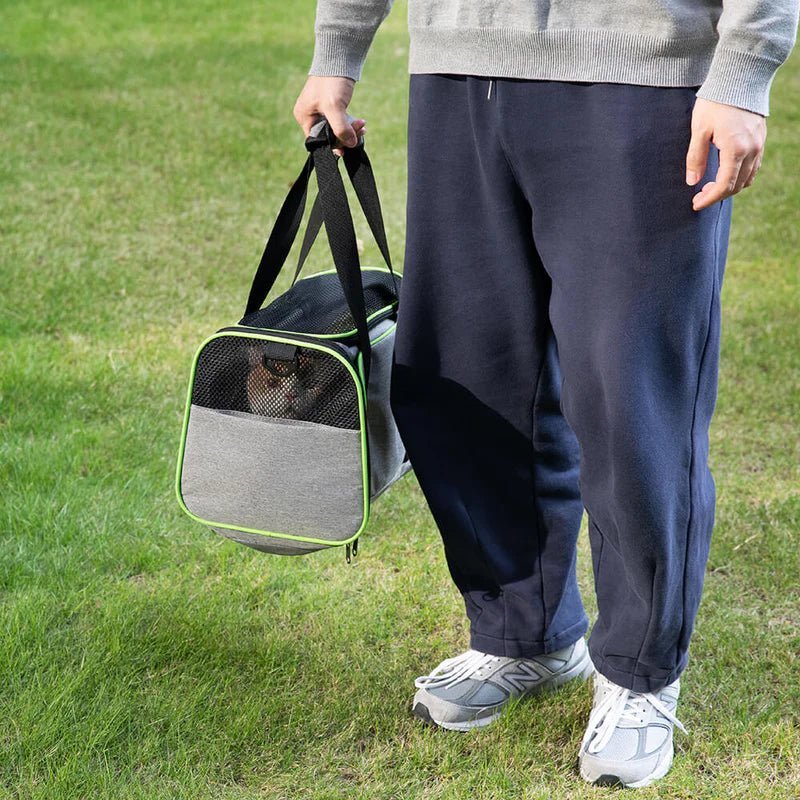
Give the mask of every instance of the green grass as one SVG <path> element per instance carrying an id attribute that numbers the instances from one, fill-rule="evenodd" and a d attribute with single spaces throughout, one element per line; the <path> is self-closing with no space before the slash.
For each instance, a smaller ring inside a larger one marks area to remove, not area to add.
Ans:
<path id="1" fill-rule="evenodd" d="M 215 537 L 180 514 L 171 486 L 191 352 L 205 335 L 239 315 L 266 230 L 304 155 L 290 111 L 311 54 L 313 5 L 268 0 L 145 2 L 0 2 L 0 594 L 0 798 L 207 798 L 216 800 L 382 798 L 598 798 L 614 792 L 583 786 L 573 767 L 590 700 L 585 686 L 517 707 L 491 730 L 462 736 L 426 729 L 408 715 L 413 678 L 465 644 L 461 602 L 449 582 L 435 529 L 413 477 L 378 502 L 357 563 L 347 567 L 339 550 L 298 559 L 267 557 Z M 800 249 L 800 61 L 796 56 L 775 81 L 767 160 L 756 187 L 739 197 L 724 294 L 724 351 L 712 456 L 719 489 L 718 525 L 680 713 L 692 735 L 678 738 L 679 757 L 669 778 L 641 798 L 800 798 L 800 497 L 798 493 L 798 253 Z M 353 108 L 367 119 L 395 256 L 402 253 L 407 45 L 400 3 L 378 36 Z M 593 604 L 586 537 L 581 540 L 581 582 L 590 610 Z M 311 267 L 328 267 L 323 247 L 317 247 Z"/>

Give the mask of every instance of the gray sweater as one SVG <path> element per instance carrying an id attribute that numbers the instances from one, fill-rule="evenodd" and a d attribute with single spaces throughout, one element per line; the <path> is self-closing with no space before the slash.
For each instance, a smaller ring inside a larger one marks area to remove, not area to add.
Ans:
<path id="1" fill-rule="evenodd" d="M 521 0 L 409 0 L 410 73 L 453 73 L 497 77 L 624 83 L 660 86 L 699 86 L 699 96 L 767 115 L 769 90 L 776 70 L 787 59 L 795 40 L 800 0 Z M 310 75 L 343 76 L 358 80 L 369 48 L 378 27 L 390 10 L 393 0 L 317 0 L 315 54 Z"/>

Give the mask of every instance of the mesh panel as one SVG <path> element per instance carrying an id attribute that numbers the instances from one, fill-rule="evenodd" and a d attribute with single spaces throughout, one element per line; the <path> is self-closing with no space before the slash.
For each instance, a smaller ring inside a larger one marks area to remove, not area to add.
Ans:
<path id="1" fill-rule="evenodd" d="M 314 349 L 297 346 L 288 358 L 285 345 L 277 358 L 274 343 L 240 336 L 223 336 L 208 343 L 198 357 L 192 393 L 192 404 L 209 408 L 250 413 L 278 419 L 300 420 L 349 429 L 359 429 L 358 399 L 356 386 L 345 366 L 334 356 Z"/>
<path id="2" fill-rule="evenodd" d="M 252 327 L 320 334 L 331 334 L 342 333 L 352 330 L 355 326 L 336 274 L 322 274 L 299 281 L 290 289 L 260 310 L 244 317 L 240 324 Z M 367 317 L 397 301 L 391 276 L 388 272 L 377 270 L 366 270 L 362 274 Z"/>

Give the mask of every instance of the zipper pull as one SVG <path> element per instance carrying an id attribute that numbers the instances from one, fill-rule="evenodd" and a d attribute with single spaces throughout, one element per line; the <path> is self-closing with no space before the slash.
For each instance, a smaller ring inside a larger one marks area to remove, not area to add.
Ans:
<path id="1" fill-rule="evenodd" d="M 352 563 L 352 559 L 356 557 L 358 553 L 358 538 L 352 544 L 350 543 L 346 544 L 345 553 L 345 557 L 347 565 Z"/>

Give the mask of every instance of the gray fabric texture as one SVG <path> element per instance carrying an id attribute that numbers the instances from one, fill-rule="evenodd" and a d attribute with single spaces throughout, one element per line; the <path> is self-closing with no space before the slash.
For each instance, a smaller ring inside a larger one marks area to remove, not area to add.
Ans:
<path id="1" fill-rule="evenodd" d="M 222 526 L 234 526 L 335 541 L 347 540 L 358 531 L 363 519 L 363 489 L 360 432 L 300 421 L 275 420 L 255 415 L 222 411 L 191 405 L 185 446 L 181 480 L 181 492 L 187 508 L 196 516 Z"/>
<path id="2" fill-rule="evenodd" d="M 546 0 L 477 0 L 471 4 L 458 0 L 409 0 L 410 73 L 453 73 L 492 77 L 620 83 L 659 86 L 700 86 L 699 96 L 767 115 L 769 91 L 776 70 L 787 58 L 795 41 L 800 0 L 633 0 L 599 3 L 586 0 L 553 3 Z M 310 75 L 346 76 L 358 81 L 374 34 L 392 6 L 392 0 L 317 0 L 316 42 Z"/>
<path id="3" fill-rule="evenodd" d="M 405 448 L 402 442 L 390 408 L 390 381 L 394 338 L 395 320 L 388 319 L 381 322 L 370 331 L 370 337 L 373 342 L 389 331 L 385 337 L 372 346 L 371 370 L 368 391 L 367 416 L 369 456 L 371 481 L 371 496 L 373 500 L 410 469 L 410 464 L 405 459 Z"/>
<path id="4" fill-rule="evenodd" d="M 213 530 L 220 535 L 233 541 L 263 552 L 281 555 L 301 555 L 327 548 L 329 546 L 258 534 L 253 534 L 214 526 Z"/>

